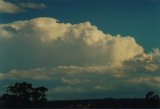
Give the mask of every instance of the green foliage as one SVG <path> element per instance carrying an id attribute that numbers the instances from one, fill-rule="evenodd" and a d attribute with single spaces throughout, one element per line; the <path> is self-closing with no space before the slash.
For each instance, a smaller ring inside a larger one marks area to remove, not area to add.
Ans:
<path id="1" fill-rule="evenodd" d="M 42 103 L 42 104 L 47 101 L 46 97 L 45 92 L 49 90 L 48 89 L 44 87 L 41 87 L 33 88 L 31 83 L 21 82 L 23 83 L 16 82 L 18 83 L 16 83 L 12 86 L 8 86 L 7 89 L 7 93 L 1 96 L 1 100 L 5 102 L 5 103 L 24 104 L 34 103 L 34 104 L 38 103 Z"/>
<path id="2" fill-rule="evenodd" d="M 155 94 L 155 93 L 151 91 L 146 94 L 146 99 L 151 100 L 159 100 L 159 95 Z"/>

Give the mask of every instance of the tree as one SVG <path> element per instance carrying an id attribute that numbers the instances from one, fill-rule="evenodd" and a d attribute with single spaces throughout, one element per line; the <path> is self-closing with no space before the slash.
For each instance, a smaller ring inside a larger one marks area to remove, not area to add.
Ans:
<path id="1" fill-rule="evenodd" d="M 33 87 L 32 89 L 32 84 L 24 82 L 20 83 L 17 82 L 17 84 L 16 82 L 14 86 L 8 86 L 7 89 L 8 94 L 9 92 L 10 98 L 16 97 L 18 99 L 15 101 L 19 101 L 20 100 L 22 102 L 30 102 L 31 95 L 30 92 L 31 94 Z"/>
<path id="2" fill-rule="evenodd" d="M 2 94 L 1 100 L 7 103 L 12 104 L 13 104 L 13 103 L 17 105 L 18 104 L 29 104 L 33 103 L 37 102 L 35 103 L 39 103 L 43 104 L 46 100 L 47 101 L 46 97 L 45 92 L 49 90 L 48 89 L 44 87 L 41 87 L 33 88 L 31 83 L 21 82 L 23 83 L 16 82 L 18 83 L 16 83 L 12 86 L 8 86 L 7 89 L 7 93 L 3 95 Z"/>
<path id="3" fill-rule="evenodd" d="M 40 102 L 38 101 L 43 102 L 47 100 L 45 97 L 45 95 L 46 97 L 45 92 L 49 90 L 48 89 L 44 87 L 37 87 L 39 88 L 34 88 L 31 94 L 32 98 L 32 101 L 35 102 Z"/>
<path id="4" fill-rule="evenodd" d="M 155 93 L 151 91 L 146 94 L 146 99 L 151 100 L 159 100 L 159 95 L 155 94 Z"/>

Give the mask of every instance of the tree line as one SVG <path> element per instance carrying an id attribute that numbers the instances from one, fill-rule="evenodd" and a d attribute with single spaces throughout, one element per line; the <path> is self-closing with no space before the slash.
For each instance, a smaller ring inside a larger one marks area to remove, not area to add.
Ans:
<path id="1" fill-rule="evenodd" d="M 33 87 L 31 83 L 21 82 L 22 83 L 18 82 L 13 85 L 7 87 L 6 93 L 1 96 L 0 99 L 0 100 L 4 106 L 17 107 L 42 107 L 47 105 L 47 102 L 46 93 L 48 90 L 47 88 L 42 86 L 40 87 Z M 150 101 L 147 103 L 152 102 L 150 103 L 160 100 L 159 95 L 154 93 L 154 92 L 151 91 L 149 92 L 145 95 L 145 100 Z"/>
<path id="2" fill-rule="evenodd" d="M 5 105 L 16 106 L 16 107 L 19 106 L 23 105 L 24 106 L 31 106 L 35 105 L 40 106 L 45 105 L 47 101 L 45 92 L 49 90 L 48 89 L 44 87 L 36 87 L 34 88 L 31 83 L 21 82 L 23 83 L 16 82 L 18 83 L 16 83 L 12 86 L 8 86 L 6 92 L 8 93 L 3 94 L 0 98 L 0 99 Z"/>

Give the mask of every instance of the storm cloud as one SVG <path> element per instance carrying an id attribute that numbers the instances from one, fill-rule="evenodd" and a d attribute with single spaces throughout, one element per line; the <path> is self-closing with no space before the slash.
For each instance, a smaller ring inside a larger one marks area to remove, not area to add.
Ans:
<path id="1" fill-rule="evenodd" d="M 104 33 L 95 26 L 88 22 L 78 23 L 80 24 L 63 23 L 53 18 L 42 17 L 24 21 L 17 21 L 12 23 L 6 24 L 0 24 L 0 80 L 17 80 L 23 79 L 37 81 L 41 80 L 42 81 L 46 80 L 50 83 L 56 83 L 55 87 L 50 87 L 49 94 L 56 93 L 62 94 L 81 93 L 81 97 L 85 97 L 85 93 L 92 92 L 94 93 L 99 92 L 103 93 L 108 91 L 114 93 L 118 89 L 120 93 L 123 90 L 131 90 L 135 88 L 141 92 L 145 91 L 146 88 L 152 88 L 158 91 L 160 80 L 160 76 L 158 72 L 160 71 L 160 49 L 155 49 L 150 53 L 145 53 L 143 47 L 137 43 L 133 36 L 123 36 L 119 35 L 113 36 L 109 34 Z M 63 97 L 60 99 L 64 99 Z"/>

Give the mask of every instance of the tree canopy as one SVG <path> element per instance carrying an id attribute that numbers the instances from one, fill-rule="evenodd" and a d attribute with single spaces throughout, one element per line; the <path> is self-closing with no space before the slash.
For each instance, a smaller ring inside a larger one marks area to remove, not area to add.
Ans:
<path id="1" fill-rule="evenodd" d="M 146 99 L 151 100 L 158 100 L 159 99 L 159 95 L 155 94 L 155 93 L 151 91 L 146 94 Z"/>
<path id="2" fill-rule="evenodd" d="M 7 89 L 7 93 L 5 93 L 5 94 L 1 96 L 1 100 L 6 103 L 13 104 L 24 104 L 22 105 L 29 104 L 43 104 L 47 101 L 45 92 L 49 90 L 48 89 L 44 87 L 38 87 L 34 88 L 31 83 L 21 82 L 23 83 L 16 82 L 18 83 L 16 83 L 12 86 L 8 86 Z"/>

